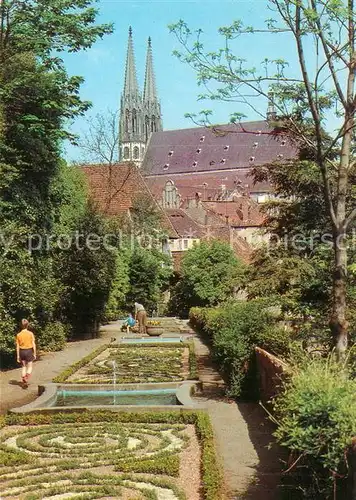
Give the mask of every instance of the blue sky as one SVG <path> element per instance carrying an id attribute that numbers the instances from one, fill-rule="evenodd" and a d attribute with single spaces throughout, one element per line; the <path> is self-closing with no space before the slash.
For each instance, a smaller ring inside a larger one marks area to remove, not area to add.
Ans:
<path id="1" fill-rule="evenodd" d="M 172 55 L 173 50 L 181 48 L 174 35 L 170 33 L 167 26 L 183 18 L 192 30 L 200 28 L 204 30 L 204 40 L 207 49 L 215 50 L 221 47 L 223 40 L 217 33 L 219 27 L 229 25 L 236 19 L 243 19 L 245 24 L 263 27 L 264 20 L 272 15 L 267 9 L 267 0 L 143 0 L 139 1 L 109 0 L 99 0 L 98 5 L 100 12 L 98 22 L 113 22 L 115 27 L 114 33 L 97 42 L 90 50 L 75 54 L 65 54 L 64 59 L 69 74 L 82 76 L 86 79 L 81 89 L 81 98 L 92 101 L 93 105 L 86 117 L 110 109 L 118 109 L 121 91 L 124 83 L 124 71 L 127 45 L 128 27 L 132 25 L 137 73 L 140 86 L 143 87 L 147 42 L 147 38 L 151 35 L 157 87 L 161 103 L 164 129 L 187 128 L 193 125 L 191 121 L 183 116 L 186 112 L 197 113 L 203 109 L 212 109 L 214 113 L 212 120 L 216 123 L 228 123 L 230 114 L 236 111 L 244 112 L 251 120 L 260 118 L 249 109 L 237 104 L 229 103 L 196 101 L 201 90 L 196 83 L 196 76 L 193 70 L 182 63 Z M 283 35 L 270 35 L 258 36 L 248 35 L 238 45 L 239 54 L 258 66 L 265 57 L 290 59 L 294 50 Z M 80 160 L 81 154 L 79 149 L 68 144 L 65 149 L 65 155 L 68 160 Z M 86 130 L 87 124 L 85 118 L 78 118 L 71 126 L 72 131 L 79 134 Z M 261 101 L 260 106 L 263 111 L 266 105 Z"/>

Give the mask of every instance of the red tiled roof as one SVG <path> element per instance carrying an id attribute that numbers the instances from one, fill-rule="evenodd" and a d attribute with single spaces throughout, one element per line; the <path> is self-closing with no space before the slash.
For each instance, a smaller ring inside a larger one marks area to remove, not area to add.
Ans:
<path id="1" fill-rule="evenodd" d="M 178 235 L 182 238 L 189 238 L 198 239 L 202 238 L 204 232 L 204 228 L 198 224 L 187 214 L 181 209 L 166 209 L 164 210 L 168 217 L 171 223 Z"/>
<path id="2" fill-rule="evenodd" d="M 99 211 L 108 216 L 114 216 L 126 213 L 133 207 L 133 201 L 137 195 L 145 195 L 157 203 L 140 172 L 135 165 L 128 163 L 117 164 L 109 165 L 104 164 L 84 165 L 79 167 L 85 175 L 88 182 L 90 194 Z M 161 225 L 168 230 L 170 237 L 175 238 L 178 236 L 162 209 L 163 220 Z M 158 204 L 157 207 L 161 210 Z"/>
<path id="3" fill-rule="evenodd" d="M 264 216 L 260 209 L 259 205 L 255 201 L 250 198 L 242 195 L 237 201 L 228 201 L 202 202 L 203 206 L 208 210 L 210 210 L 221 217 L 224 221 L 232 226 L 243 227 L 259 227 L 263 224 Z"/>
<path id="4" fill-rule="evenodd" d="M 201 199 L 208 200 L 215 200 L 222 196 L 222 185 L 230 192 L 237 190 L 246 192 L 252 194 L 267 193 L 271 192 L 272 188 L 270 184 L 266 182 L 253 184 L 253 179 L 250 175 L 251 169 L 234 170 L 217 172 L 204 172 L 181 174 L 162 175 L 150 176 L 145 177 L 147 184 L 157 200 L 162 200 L 162 192 L 167 182 L 172 181 L 177 188 L 182 200 L 189 198 L 194 198 L 196 193 L 201 193 Z"/>
<path id="5" fill-rule="evenodd" d="M 163 175 L 196 172 L 208 172 L 233 169 L 250 168 L 254 166 L 263 165 L 278 160 L 294 158 L 297 150 L 283 137 L 276 134 L 267 121 L 257 121 L 234 124 L 222 125 L 214 127 L 198 127 L 185 129 L 155 132 L 151 136 L 143 164 L 146 175 Z"/>

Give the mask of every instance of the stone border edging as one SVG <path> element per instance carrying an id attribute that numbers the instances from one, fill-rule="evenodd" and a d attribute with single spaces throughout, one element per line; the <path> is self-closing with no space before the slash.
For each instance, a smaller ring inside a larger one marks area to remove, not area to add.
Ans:
<path id="1" fill-rule="evenodd" d="M 178 403 L 177 405 L 159 405 L 155 406 L 135 405 L 104 405 L 60 407 L 56 406 L 48 406 L 56 400 L 57 389 L 68 387 L 69 390 L 90 388 L 91 391 L 98 391 L 108 389 L 113 390 L 113 384 L 99 384 L 95 385 L 77 384 L 51 383 L 38 386 L 39 397 L 30 403 L 10 410 L 11 413 L 27 413 L 35 411 L 56 411 L 83 410 L 87 409 L 96 410 L 104 409 L 114 411 L 150 411 L 189 410 L 201 408 L 200 404 L 195 403 L 191 396 L 196 390 L 200 382 L 186 381 L 181 383 L 163 382 L 162 383 L 120 384 L 116 386 L 116 390 L 132 390 L 169 389 L 167 388 L 177 389 L 176 396 Z"/>

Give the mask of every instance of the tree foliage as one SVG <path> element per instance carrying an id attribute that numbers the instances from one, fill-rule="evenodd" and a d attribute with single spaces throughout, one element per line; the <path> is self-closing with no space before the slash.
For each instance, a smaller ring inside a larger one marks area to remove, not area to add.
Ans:
<path id="1" fill-rule="evenodd" d="M 205 50 L 202 31 L 192 32 L 183 20 L 170 27 L 184 47 L 184 53 L 176 52 L 177 56 L 196 70 L 199 84 L 208 89 L 200 98 L 220 99 L 235 102 L 251 108 L 262 116 L 253 99 L 263 97 L 269 100 L 275 110 L 275 133 L 293 140 L 298 150 L 316 165 L 320 177 L 319 190 L 332 236 L 334 259 L 332 274 L 332 307 L 330 313 L 330 323 L 336 347 L 340 355 L 347 348 L 348 332 L 347 307 L 347 282 L 348 258 L 346 242 L 356 215 L 355 206 L 347 203 L 348 193 L 353 190 L 355 122 L 356 101 L 355 88 L 355 13 L 353 0 L 326 1 L 322 0 L 269 0 L 268 5 L 273 14 L 263 27 L 246 26 L 239 20 L 219 29 L 223 42 L 223 48 L 213 51 Z M 277 56 L 266 56 L 259 65 L 250 64 L 245 57 L 245 47 L 240 48 L 238 43 L 247 37 L 268 36 L 291 38 L 296 49 L 297 59 L 295 65 Z M 232 122 L 239 121 L 244 115 L 239 110 L 230 117 Z M 337 126 L 328 126 L 333 114 L 338 118 Z M 209 112 L 202 112 L 203 118 L 208 119 Z M 304 163 L 307 170 L 311 167 Z"/>
<path id="2" fill-rule="evenodd" d="M 63 139 L 75 139 L 66 128 L 70 120 L 86 111 L 90 104 L 80 99 L 79 91 L 82 77 L 67 75 L 60 52 L 88 49 L 97 39 L 112 30 L 111 26 L 94 24 L 97 14 L 90 0 L 54 0 L 50 2 L 42 0 L 3 0 L 0 5 L 0 243 L 0 299 L 1 353 L 7 358 L 13 350 L 13 336 L 22 317 L 30 317 L 40 348 L 52 345 L 51 333 L 63 342 L 69 319 L 63 316 L 61 309 L 61 296 L 69 290 L 58 272 L 63 257 L 54 244 L 48 244 L 48 237 L 59 231 L 66 236 L 74 231 L 86 208 L 87 196 L 81 184 L 60 160 Z M 62 320 L 63 328 L 59 326 L 58 320 Z"/>
<path id="3" fill-rule="evenodd" d="M 245 270 L 245 266 L 236 258 L 233 251 L 227 243 L 217 240 L 213 240 L 208 242 L 202 242 L 187 251 L 182 259 L 181 270 L 181 276 L 176 284 L 172 294 L 170 306 L 173 312 L 186 316 L 191 306 L 213 306 L 225 301 L 232 296 L 242 284 Z"/>

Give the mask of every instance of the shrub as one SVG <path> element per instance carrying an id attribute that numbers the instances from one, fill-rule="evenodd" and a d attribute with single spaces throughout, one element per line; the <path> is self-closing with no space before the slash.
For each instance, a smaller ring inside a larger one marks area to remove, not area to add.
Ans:
<path id="1" fill-rule="evenodd" d="M 47 323 L 46 326 L 39 330 L 36 336 L 36 339 L 38 346 L 41 350 L 52 351 L 58 351 L 64 348 L 67 338 L 67 328 L 61 323 L 59 322 Z"/>
<path id="2" fill-rule="evenodd" d="M 337 498 L 344 498 L 343 479 L 348 472 L 347 457 L 347 450 L 352 446 L 352 440 L 356 435 L 356 381 L 350 377 L 348 369 L 338 364 L 331 358 L 326 360 L 307 357 L 299 365 L 294 367 L 292 376 L 284 382 L 284 389 L 274 402 L 274 409 L 278 426 L 275 435 L 279 443 L 291 450 L 294 463 L 303 470 L 306 466 L 308 471 L 308 482 L 305 482 L 305 498 L 325 499 L 334 498 L 334 486 L 341 496 Z"/>
<path id="3" fill-rule="evenodd" d="M 234 302 L 220 307 L 208 309 L 192 308 L 190 312 L 190 324 L 199 331 L 211 341 L 213 354 L 228 384 L 228 395 L 235 397 L 242 396 L 252 398 L 256 398 L 256 375 L 254 361 L 254 347 L 259 346 L 277 355 L 287 355 L 289 348 L 290 333 L 276 325 L 276 318 L 268 308 L 266 301 L 256 300 L 247 302 Z"/>

